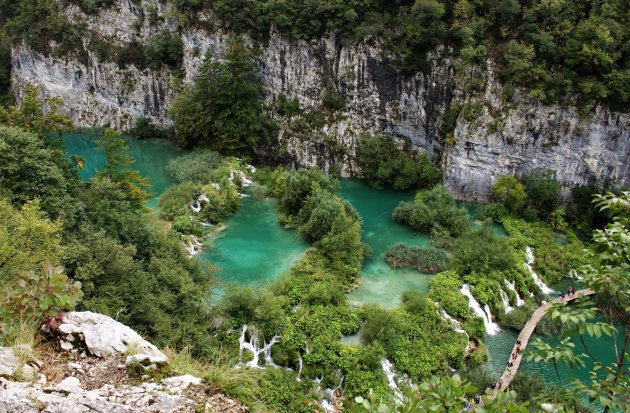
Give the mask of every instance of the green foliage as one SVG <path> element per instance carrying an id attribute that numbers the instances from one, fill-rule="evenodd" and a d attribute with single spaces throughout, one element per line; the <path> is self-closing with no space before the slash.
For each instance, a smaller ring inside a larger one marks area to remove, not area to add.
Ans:
<path id="1" fill-rule="evenodd" d="M 329 176 L 319 169 L 314 168 L 312 169 L 302 169 L 295 171 L 278 170 L 273 179 L 273 190 L 274 194 L 279 200 L 279 207 L 282 212 L 290 216 L 294 216 L 298 214 L 315 188 L 320 188 L 332 193 L 336 191 L 339 185 L 338 181 Z"/>
<path id="2" fill-rule="evenodd" d="M 99 180 L 106 178 L 119 185 L 123 190 L 126 198 L 134 208 L 143 209 L 149 197 L 147 190 L 152 186 L 148 182 L 148 177 L 143 178 L 138 171 L 129 168 L 135 161 L 127 152 L 129 149 L 124 140 L 121 136 L 120 132 L 110 129 L 106 129 L 102 138 L 97 140 L 97 144 L 105 154 L 105 160 L 104 169 L 98 172 L 94 179 Z"/>
<path id="3" fill-rule="evenodd" d="M 391 247 L 386 251 L 384 259 L 390 265 L 395 268 L 404 268 L 409 267 L 414 268 L 423 273 L 436 273 L 446 270 L 449 264 L 449 255 L 443 250 L 432 248 L 410 247 L 402 243 L 400 243 Z"/>
<path id="4" fill-rule="evenodd" d="M 343 96 L 331 89 L 325 89 L 322 95 L 322 106 L 327 109 L 333 111 L 344 111 L 346 107 L 346 103 Z"/>
<path id="5" fill-rule="evenodd" d="M 558 206 L 559 198 L 560 185 L 555 177 L 555 171 L 549 170 L 535 170 L 524 176 L 522 179 L 526 189 L 526 205 L 535 210 L 539 217 L 546 219 L 554 209 Z"/>
<path id="6" fill-rule="evenodd" d="M 465 208 L 457 207 L 454 199 L 446 190 L 443 186 L 439 185 L 432 189 L 418 192 L 414 201 L 408 202 L 401 202 L 396 208 L 393 213 L 393 219 L 397 221 L 410 226 L 416 230 L 424 232 L 429 232 L 438 225 L 449 231 L 449 234 L 456 237 L 463 233 L 468 228 L 469 222 L 468 214 Z"/>
<path id="7" fill-rule="evenodd" d="M 155 36 L 151 37 L 149 41 L 143 50 L 146 66 L 152 69 L 160 69 L 162 65 L 166 66 L 173 70 L 178 70 L 181 66 L 183 59 L 183 42 L 181 36 L 175 36 L 166 30 Z"/>
<path id="8" fill-rule="evenodd" d="M 583 253 L 584 245 L 574 236 L 569 231 L 567 245 L 562 245 L 556 242 L 552 231 L 545 223 L 537 222 L 529 223 L 523 220 L 511 217 L 505 217 L 502 222 L 510 237 L 510 243 L 521 251 L 527 246 L 533 247 L 536 262 L 532 265 L 536 271 L 548 285 L 557 282 L 573 268 L 578 268 L 592 260 Z"/>
<path id="9" fill-rule="evenodd" d="M 203 236 L 203 228 L 201 224 L 195 218 L 188 216 L 178 216 L 173 220 L 173 224 L 172 229 L 176 232 L 185 235 L 191 234 L 197 236 Z"/>
<path id="10" fill-rule="evenodd" d="M 506 209 L 512 212 L 519 211 L 524 205 L 527 194 L 525 190 L 525 186 L 512 176 L 499 176 L 492 188 L 492 195 L 494 200 L 503 204 Z"/>
<path id="11" fill-rule="evenodd" d="M 198 215 L 199 219 L 211 223 L 217 223 L 221 222 L 230 215 L 237 211 L 240 205 L 240 198 L 235 185 L 228 180 L 224 180 L 220 185 L 212 183 L 203 187 L 200 191 L 207 196 L 209 201 L 201 201 L 202 208 Z"/>
<path id="12" fill-rule="evenodd" d="M 0 214 L 3 224 L 0 230 L 0 279 L 4 282 L 8 282 L 15 274 L 36 269 L 44 262 L 59 262 L 63 249 L 60 244 L 61 240 L 61 221 L 50 221 L 40 209 L 39 201 L 32 201 L 25 203 L 18 211 L 6 201 L 0 198 Z"/>
<path id="13" fill-rule="evenodd" d="M 267 369 L 264 374 L 261 391 L 261 400 L 270 408 L 277 412 L 286 413 L 312 413 L 314 406 L 316 406 L 315 395 L 309 393 L 309 383 L 296 381 L 293 373 L 282 369 Z"/>
<path id="14" fill-rule="evenodd" d="M 199 74 L 193 85 L 189 86 L 173 104 L 169 112 L 175 124 L 178 143 L 184 147 L 206 146 L 224 153 L 251 153 L 253 145 L 269 136 L 271 129 L 271 122 L 263 112 L 262 103 L 262 90 L 255 72 L 251 52 L 240 39 L 234 39 L 229 43 L 225 61 L 215 60 L 208 54 L 199 70 Z"/>
<path id="15" fill-rule="evenodd" d="M 219 167 L 222 162 L 222 158 L 217 152 L 209 150 L 197 150 L 188 154 L 180 156 L 170 161 L 167 166 L 167 172 L 172 176 L 175 181 L 180 183 L 187 182 L 192 182 L 202 184 L 207 184 L 215 179 L 215 169 Z"/>
<path id="16" fill-rule="evenodd" d="M 356 159 L 361 172 L 361 178 L 366 180 L 372 185 L 378 188 L 386 186 L 391 186 L 397 189 L 422 188 L 429 188 L 441 181 L 442 175 L 439 169 L 433 165 L 425 154 L 420 154 L 412 150 L 407 140 L 401 149 L 393 137 L 389 135 L 378 135 L 360 134 L 356 150 Z"/>
<path id="17" fill-rule="evenodd" d="M 510 270 L 515 264 L 515 258 L 511 250 L 508 246 L 505 240 L 494 235 L 489 224 L 484 226 L 467 234 L 456 241 L 453 249 L 452 266 L 459 274 L 463 275 L 475 273 L 482 274 L 487 274 L 493 272 L 500 272 Z"/>
<path id="18" fill-rule="evenodd" d="M 170 186 L 157 201 L 160 208 L 160 217 L 166 220 L 172 221 L 178 216 L 185 216 L 190 213 L 190 205 L 193 201 L 194 195 L 199 193 L 201 189 L 199 185 L 188 182 Z"/>
<path id="19" fill-rule="evenodd" d="M 429 286 L 429 297 L 440 304 L 444 310 L 452 316 L 462 319 L 468 318 L 469 312 L 468 299 L 459 291 L 463 283 L 457 273 L 450 271 L 446 271 L 438 274 L 431 278 Z"/>
<path id="20" fill-rule="evenodd" d="M 159 128 L 152 123 L 151 120 L 143 116 L 139 116 L 136 120 L 134 127 L 130 131 L 131 135 L 143 140 L 148 139 L 157 139 L 164 138 L 168 137 L 168 131 Z"/>

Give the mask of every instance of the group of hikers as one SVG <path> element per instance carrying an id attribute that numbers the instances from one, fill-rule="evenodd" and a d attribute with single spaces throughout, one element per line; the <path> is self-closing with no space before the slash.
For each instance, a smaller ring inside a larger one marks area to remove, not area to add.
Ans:
<path id="1" fill-rule="evenodd" d="M 569 286 L 566 294 L 561 291 L 557 291 L 556 293 L 557 297 L 562 299 L 563 300 L 564 300 L 566 296 L 571 297 L 577 293 L 577 291 L 571 286 Z"/>
<path id="2" fill-rule="evenodd" d="M 470 409 L 473 405 L 479 405 L 481 402 L 481 398 L 479 394 L 475 394 L 474 398 L 469 400 L 470 401 L 466 401 L 464 405 L 464 410 L 466 411 Z"/>

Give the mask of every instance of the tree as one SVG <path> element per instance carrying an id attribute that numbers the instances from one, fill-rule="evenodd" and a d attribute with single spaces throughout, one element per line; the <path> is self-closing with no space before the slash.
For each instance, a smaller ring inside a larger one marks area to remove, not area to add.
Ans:
<path id="1" fill-rule="evenodd" d="M 23 95 L 22 101 L 19 107 L 12 106 L 6 107 L 0 107 L 0 122 L 7 125 L 20 127 L 27 131 L 32 132 L 42 139 L 52 141 L 54 133 L 62 133 L 71 131 L 73 126 L 71 119 L 67 116 L 59 112 L 64 103 L 62 99 L 55 96 L 50 98 L 45 102 L 48 110 L 44 110 L 44 103 L 39 97 L 41 92 L 39 86 L 25 86 L 22 91 Z"/>
<path id="2" fill-rule="evenodd" d="M 146 203 L 149 197 L 147 189 L 151 188 L 147 178 L 143 178 L 138 171 L 129 168 L 135 161 L 127 152 L 129 148 L 121 136 L 120 132 L 110 129 L 106 129 L 103 138 L 97 140 L 97 145 L 104 151 L 106 160 L 103 170 L 97 173 L 95 179 L 99 180 L 106 178 L 121 186 L 132 206 L 137 209 L 142 209 Z"/>
<path id="3" fill-rule="evenodd" d="M 521 209 L 524 204 L 527 194 L 525 190 L 525 186 L 512 176 L 500 176 L 492 188 L 492 195 L 495 200 L 502 203 L 510 211 L 515 212 Z"/>
<path id="4" fill-rule="evenodd" d="M 522 179 L 527 193 L 526 202 L 527 206 L 533 209 L 542 218 L 547 218 L 550 213 L 557 207 L 559 200 L 560 185 L 556 178 L 555 171 L 547 169 L 548 170 L 535 170 L 526 175 Z"/>
<path id="5" fill-rule="evenodd" d="M 174 121 L 179 144 L 184 147 L 207 146 L 220 152 L 231 154 L 246 154 L 252 152 L 253 145 L 269 135 L 271 130 L 271 122 L 263 110 L 262 101 L 262 89 L 255 71 L 251 52 L 239 38 L 231 40 L 224 60 L 215 60 L 208 53 L 199 69 L 199 74 L 193 85 L 187 88 L 171 107 L 170 114 Z"/>

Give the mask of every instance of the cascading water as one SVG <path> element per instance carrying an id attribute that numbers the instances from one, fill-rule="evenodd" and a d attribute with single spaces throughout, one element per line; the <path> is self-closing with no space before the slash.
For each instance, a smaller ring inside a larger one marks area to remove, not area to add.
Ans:
<path id="1" fill-rule="evenodd" d="M 508 295 L 502 290 L 500 290 L 500 294 L 505 313 L 509 313 L 509 312 L 513 311 L 514 308 L 510 305 Z"/>
<path id="2" fill-rule="evenodd" d="M 395 379 L 395 374 L 393 370 L 393 364 L 387 359 L 382 359 L 381 364 L 383 372 L 386 377 L 388 382 L 388 386 L 393 390 L 395 397 L 397 401 L 402 402 L 403 400 L 403 396 L 397 383 Z"/>
<path id="3" fill-rule="evenodd" d="M 504 280 L 506 286 L 515 293 L 516 297 L 516 306 L 519 307 L 523 305 L 524 305 L 525 302 L 521 298 L 518 293 L 518 292 L 515 287 L 515 282 L 511 282 L 511 284 L 508 280 Z"/>
<path id="4" fill-rule="evenodd" d="M 299 365 L 297 377 L 296 379 L 297 381 L 301 381 L 301 374 L 303 367 L 303 359 L 300 353 L 298 353 L 298 357 Z"/>
<path id="5" fill-rule="evenodd" d="M 525 248 L 527 259 L 527 263 L 523 263 L 527 269 L 532 277 L 535 283 L 541 290 L 545 294 L 551 294 L 555 292 L 545 284 L 531 266 L 535 261 L 533 252 L 529 246 L 526 246 L 526 250 Z"/>
<path id="6" fill-rule="evenodd" d="M 254 327 L 253 330 L 249 341 L 246 341 L 246 333 L 249 327 L 246 323 L 242 328 L 242 332 L 239 341 L 239 362 L 236 367 L 239 367 L 244 365 L 251 368 L 260 368 L 259 363 L 260 356 L 262 353 L 265 363 L 265 365 L 277 368 L 280 367 L 274 363 L 271 354 L 271 349 L 273 345 L 279 342 L 280 337 L 276 335 L 271 340 L 269 343 L 265 343 L 261 348 L 259 344 L 258 332 Z M 242 359 L 243 355 L 243 350 L 249 350 L 253 355 L 253 359 L 243 365 Z"/>
<path id="7" fill-rule="evenodd" d="M 497 334 L 500 330 L 499 326 L 492 321 L 490 310 L 487 303 L 484 310 L 476 300 L 471 293 L 470 287 L 468 284 L 464 284 L 460 290 L 469 300 L 469 306 L 473 311 L 475 315 L 482 318 L 484 322 L 485 329 L 487 334 L 492 335 Z"/>
<path id="8" fill-rule="evenodd" d="M 466 346 L 464 350 L 467 354 L 469 347 L 469 343 L 470 339 L 468 334 L 465 330 L 461 328 L 461 323 L 448 314 L 445 310 L 440 308 L 436 313 L 445 321 L 452 327 L 455 332 L 465 334 L 467 338 Z M 434 304 L 439 307 L 439 303 Z"/>

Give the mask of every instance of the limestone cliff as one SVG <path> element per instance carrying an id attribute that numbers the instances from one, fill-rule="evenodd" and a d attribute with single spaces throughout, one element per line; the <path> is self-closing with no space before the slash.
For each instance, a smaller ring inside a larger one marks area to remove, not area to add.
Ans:
<path id="1" fill-rule="evenodd" d="M 270 102 L 281 94 L 298 98 L 303 107 L 314 108 L 320 104 L 323 91 L 331 88 L 342 94 L 347 102 L 345 111 L 319 130 L 304 135 L 281 133 L 280 140 L 293 164 L 337 169 L 346 176 L 352 173 L 355 136 L 362 131 L 383 132 L 409 139 L 415 147 L 442 161 L 445 169 L 445 184 L 459 199 L 486 199 L 491 185 L 499 174 L 519 174 L 537 168 L 556 169 L 558 179 L 567 186 L 584 184 L 592 177 L 614 180 L 618 185 L 630 185 L 630 116 L 598 107 L 594 114 L 581 118 L 576 108 L 539 104 L 517 90 L 511 98 L 505 100 L 502 86 L 491 69 L 459 74 L 445 49 L 430 53 L 431 73 L 405 77 L 375 43 L 362 43 L 350 46 L 341 45 L 333 35 L 311 42 L 288 40 L 273 32 L 268 41 L 260 45 L 257 66 Z M 138 116 L 144 115 L 163 127 L 170 124 L 166 111 L 176 92 L 180 80 L 191 82 L 207 49 L 219 58 L 229 36 L 219 29 L 185 29 L 180 33 L 184 46 L 183 72 L 176 76 L 166 70 L 139 70 L 132 66 L 120 69 L 116 64 L 100 62 L 92 52 L 86 61 L 53 59 L 22 47 L 14 48 L 12 80 L 16 90 L 26 82 L 41 85 L 45 95 L 60 95 L 65 101 L 69 112 L 78 126 L 110 125 L 122 128 L 129 128 Z M 64 10 L 67 17 L 83 21 L 87 27 L 115 44 L 143 42 L 163 30 L 177 31 L 175 23 L 168 18 L 154 26 L 144 17 L 150 7 L 163 14 L 166 6 L 154 0 L 135 2 L 118 0 L 114 6 L 97 16 L 86 16 L 74 5 Z M 460 113 L 453 131 L 442 128 L 443 113 L 453 107 L 469 109 Z M 205 16 L 206 27 L 216 27 L 211 16 Z"/>

